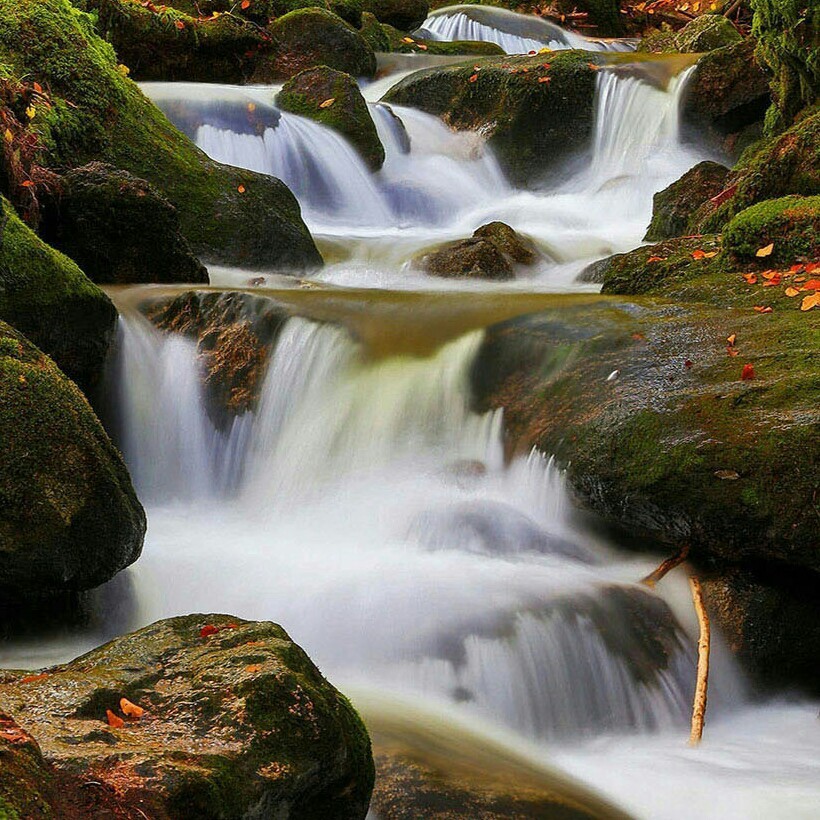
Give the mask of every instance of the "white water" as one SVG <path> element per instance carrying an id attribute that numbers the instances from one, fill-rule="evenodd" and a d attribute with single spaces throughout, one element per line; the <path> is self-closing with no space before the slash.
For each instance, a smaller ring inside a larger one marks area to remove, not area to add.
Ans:
<path id="1" fill-rule="evenodd" d="M 496 43 L 508 54 L 523 54 L 547 48 L 551 50 L 582 49 L 593 51 L 630 51 L 633 46 L 627 41 L 606 41 L 587 38 L 533 15 L 524 15 L 503 9 L 476 5 L 457 5 L 436 10 L 422 23 L 421 32 L 429 39 L 444 41 L 478 41 Z"/>

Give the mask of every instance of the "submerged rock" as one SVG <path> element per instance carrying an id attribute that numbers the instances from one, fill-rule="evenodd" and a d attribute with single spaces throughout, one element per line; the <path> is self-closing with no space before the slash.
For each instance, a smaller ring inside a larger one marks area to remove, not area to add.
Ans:
<path id="1" fill-rule="evenodd" d="M 486 58 L 473 63 L 436 67 L 416 72 L 395 85 L 384 97 L 384 101 L 415 107 L 440 117 L 450 126 L 458 130 L 475 130 L 485 134 L 504 171 L 515 184 L 524 186 L 538 184 L 556 166 L 569 156 L 586 148 L 593 129 L 597 63 L 602 59 L 596 52 L 563 51 L 529 57 Z"/>
<path id="2" fill-rule="evenodd" d="M 100 159 L 153 184 L 178 210 L 181 230 L 197 254 L 206 260 L 250 267 L 301 269 L 321 265 L 321 258 L 301 218 L 299 204 L 283 183 L 270 177 L 212 162 L 152 105 L 118 65 L 113 49 L 94 33 L 93 18 L 76 10 L 67 0 L 0 0 L 0 48 L 9 71 L 47 89 L 47 102 L 36 101 L 30 127 L 36 130 L 44 149 L 42 164 L 61 172 Z"/>
<path id="3" fill-rule="evenodd" d="M 113 788 L 125 806 L 140 806 L 149 817 L 176 818 L 213 817 L 304 818 L 308 817 L 365 818 L 373 782 L 373 764 L 367 732 L 348 700 L 326 681 L 305 653 L 274 623 L 245 621 L 224 615 L 192 615 L 163 620 L 26 681 L 23 675 L 6 674 L 0 686 L 0 708 L 20 720 L 36 738 L 46 761 L 58 772 L 97 782 L 102 789 Z M 140 718 L 130 718 L 121 711 L 122 697 L 146 711 Z M 107 710 L 120 717 L 121 723 L 109 725 Z"/>
<path id="4" fill-rule="evenodd" d="M 689 225 L 693 215 L 700 206 L 723 191 L 730 171 L 724 165 L 710 161 L 703 161 L 694 166 L 681 177 L 666 188 L 654 195 L 652 219 L 644 237 L 644 241 L 657 241 L 690 233 Z"/>
<path id="5" fill-rule="evenodd" d="M 92 588 L 102 583 L 139 558 L 147 522 L 123 461 L 80 391 L 51 361 L 18 332 L 0 322 L 0 438 L 4 445 L 0 464 L 0 596 Z"/>
<path id="6" fill-rule="evenodd" d="M 40 230 L 47 240 L 76 261 L 94 282 L 124 284 L 159 282 L 208 282 L 207 270 L 194 256 L 188 243 L 179 231 L 179 219 L 176 209 L 149 183 L 103 163 L 91 163 L 66 174 L 62 181 L 60 191 L 48 210 Z"/>
<path id="7" fill-rule="evenodd" d="M 301 72 L 286 83 L 276 99 L 277 106 L 283 110 L 308 117 L 335 130 L 343 136 L 356 148 L 372 171 L 378 170 L 384 162 L 385 153 L 367 104 L 359 89 L 355 79 L 348 74 L 322 66 Z"/>
<path id="8" fill-rule="evenodd" d="M 94 387 L 101 375 L 107 352 L 115 331 L 117 312 L 108 297 L 88 279 L 72 260 L 47 245 L 21 221 L 8 201 L 0 198 L 0 318 L 16 327 L 53 358 L 63 371 L 87 391 Z"/>
<path id="9" fill-rule="evenodd" d="M 289 78 L 307 69 L 322 65 L 357 77 L 374 77 L 376 70 L 376 59 L 372 48 L 357 30 L 333 13 L 319 8 L 307 8 L 291 12 L 277 19 L 269 28 L 272 44 L 272 52 L 259 61 L 251 78 L 252 82 L 263 83 Z"/>

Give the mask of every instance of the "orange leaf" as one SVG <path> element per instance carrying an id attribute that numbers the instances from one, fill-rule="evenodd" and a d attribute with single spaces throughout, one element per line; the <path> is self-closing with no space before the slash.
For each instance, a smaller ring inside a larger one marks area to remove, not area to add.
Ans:
<path id="1" fill-rule="evenodd" d="M 768 257 L 772 253 L 774 246 L 774 242 L 759 249 L 755 252 L 755 256 L 761 258 Z"/>
<path id="2" fill-rule="evenodd" d="M 804 290 L 820 290 L 820 279 L 813 279 L 806 282 L 803 285 L 801 289 Z"/>
<path id="3" fill-rule="evenodd" d="M 245 672 L 252 674 L 261 671 L 261 664 L 253 664 L 245 667 Z"/>
<path id="4" fill-rule="evenodd" d="M 590 69 L 594 71 L 595 71 L 599 70 L 599 66 L 596 64 L 590 62 L 590 63 L 587 64 Z"/>
<path id="5" fill-rule="evenodd" d="M 697 260 L 702 259 L 706 257 L 706 253 L 701 249 L 697 249 L 691 253 L 692 258 Z"/>
<path id="6" fill-rule="evenodd" d="M 664 258 L 657 256 L 652 256 L 647 259 L 647 263 L 656 263 L 654 262 L 664 261 Z"/>
<path id="7" fill-rule="evenodd" d="M 789 270 L 790 273 L 794 274 L 802 272 L 802 271 L 804 267 L 802 264 L 798 263 L 793 265 L 792 265 Z"/>
<path id="8" fill-rule="evenodd" d="M 472 75 L 468 78 L 470 83 L 475 83 L 478 79 L 478 75 L 477 73 Z"/>
<path id="9" fill-rule="evenodd" d="M 36 93 L 41 94 L 43 93 L 43 90 L 40 84 L 36 82 L 33 83 L 33 88 Z"/>
<path id="10" fill-rule="evenodd" d="M 322 102 L 319 106 L 320 109 L 326 109 L 330 107 L 335 103 L 336 99 L 334 98 L 328 98 Z"/>
<path id="11" fill-rule="evenodd" d="M 413 44 L 415 41 L 410 37 L 405 37 L 400 41 L 406 44 Z"/>
<path id="12" fill-rule="evenodd" d="M 737 189 L 737 185 L 735 184 L 725 189 L 715 196 L 710 199 L 710 202 L 716 206 L 719 206 L 733 196 Z"/>
<path id="13" fill-rule="evenodd" d="M 753 273 L 743 274 L 743 277 L 747 283 L 753 285 L 757 283 L 757 275 Z"/>
<path id="14" fill-rule="evenodd" d="M 219 632 L 219 628 L 211 624 L 208 624 L 201 628 L 200 633 L 200 638 L 206 638 Z"/>
<path id="15" fill-rule="evenodd" d="M 753 309 L 757 312 L 763 314 L 773 313 L 773 309 L 769 306 L 765 306 L 755 305 Z"/>
<path id="16" fill-rule="evenodd" d="M 185 28 L 185 24 L 180 20 L 175 21 L 175 25 L 178 30 L 182 30 Z"/>
<path id="17" fill-rule="evenodd" d="M 774 269 L 767 269 L 760 274 L 763 278 L 768 280 L 773 278 L 774 276 L 779 275 Z"/>
<path id="18" fill-rule="evenodd" d="M 729 357 L 735 357 L 739 355 L 739 351 L 734 347 L 729 345 L 726 349 Z"/>
<path id="19" fill-rule="evenodd" d="M 781 274 L 777 273 L 772 276 L 765 282 L 763 284 L 764 287 L 776 286 L 781 284 L 782 278 Z"/>
<path id="20" fill-rule="evenodd" d="M 245 193 L 246 189 L 244 185 L 242 184 L 241 184 L 237 187 L 237 191 L 241 194 Z"/>
<path id="21" fill-rule="evenodd" d="M 242 0 L 241 7 L 241 9 L 245 10 L 249 8 L 251 4 L 249 0 Z"/>
<path id="22" fill-rule="evenodd" d="M 811 274 L 820 267 L 820 262 L 813 262 L 805 265 L 805 272 Z"/>
<path id="23" fill-rule="evenodd" d="M 124 720 L 118 716 L 113 712 L 109 709 L 106 710 L 107 721 L 109 725 L 114 728 L 123 728 L 125 724 Z"/>
<path id="24" fill-rule="evenodd" d="M 797 296 L 799 292 L 797 288 L 791 287 L 787 287 L 785 290 L 785 295 L 788 297 L 792 297 Z"/>
<path id="25" fill-rule="evenodd" d="M 145 709 L 133 703 L 125 698 L 120 699 L 120 708 L 124 715 L 138 719 L 145 713 Z"/>
<path id="26" fill-rule="evenodd" d="M 48 673 L 40 673 L 38 674 L 28 675 L 21 679 L 20 683 L 26 684 L 29 683 L 44 679 L 48 677 Z"/>
<path id="27" fill-rule="evenodd" d="M 420 43 L 416 43 L 416 47 L 421 50 L 423 51 L 427 51 L 429 47 L 425 44 Z"/>
<path id="28" fill-rule="evenodd" d="M 727 341 L 729 345 L 734 345 L 736 340 L 736 334 L 731 334 L 728 338 L 727 336 Z"/>
<path id="29" fill-rule="evenodd" d="M 815 293 L 805 296 L 803 299 L 800 307 L 801 311 L 806 311 L 810 310 L 816 306 L 820 305 L 820 293 L 814 292 Z"/>
<path id="30" fill-rule="evenodd" d="M 551 78 L 549 77 L 542 77 L 538 78 L 538 83 L 547 83 L 551 82 Z"/>
<path id="31" fill-rule="evenodd" d="M 20 184 L 25 188 L 30 188 L 34 187 L 34 182 L 30 180 L 25 180 Z"/>
<path id="32" fill-rule="evenodd" d="M 742 369 L 741 376 L 741 380 L 751 380 L 755 379 L 755 373 L 754 368 L 752 364 L 744 364 Z"/>

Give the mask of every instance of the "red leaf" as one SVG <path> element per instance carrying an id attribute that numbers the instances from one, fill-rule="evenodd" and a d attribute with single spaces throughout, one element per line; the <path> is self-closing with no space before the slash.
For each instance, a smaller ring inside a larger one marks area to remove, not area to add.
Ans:
<path id="1" fill-rule="evenodd" d="M 476 82 L 478 78 L 478 73 L 474 74 L 469 77 L 469 81 L 470 83 L 474 83 Z"/>
<path id="2" fill-rule="evenodd" d="M 29 683 L 44 679 L 48 677 L 48 673 L 40 673 L 26 676 L 19 682 L 25 684 Z"/>
<path id="3" fill-rule="evenodd" d="M 185 27 L 184 21 L 178 20 L 175 23 L 176 28 L 179 30 L 183 30 Z"/>
<path id="4" fill-rule="evenodd" d="M 820 290 L 820 279 L 813 279 L 806 282 L 802 285 L 802 290 Z"/>
<path id="5" fill-rule="evenodd" d="M 109 725 L 114 728 L 123 728 L 125 724 L 124 720 L 118 716 L 113 712 L 109 709 L 106 710 L 107 721 Z"/>
<path id="6" fill-rule="evenodd" d="M 741 380 L 751 380 L 755 379 L 755 373 L 754 368 L 752 364 L 744 364 L 742 369 L 741 376 Z"/>
<path id="7" fill-rule="evenodd" d="M 691 369 L 693 365 L 692 361 L 688 359 L 686 359 L 684 363 L 684 365 L 687 369 Z"/>
<path id="8" fill-rule="evenodd" d="M 43 90 L 40 84 L 36 82 L 33 83 L 33 88 L 36 93 L 41 94 L 43 93 Z"/>
<path id="9" fill-rule="evenodd" d="M 699 260 L 705 258 L 706 254 L 702 249 L 696 249 L 691 255 L 693 259 Z"/>
<path id="10" fill-rule="evenodd" d="M 219 628 L 209 623 L 200 630 L 200 638 L 206 638 L 219 632 Z"/>
<path id="11" fill-rule="evenodd" d="M 744 280 L 749 284 L 753 285 L 757 283 L 757 275 L 754 273 L 748 273 L 743 275 Z"/>

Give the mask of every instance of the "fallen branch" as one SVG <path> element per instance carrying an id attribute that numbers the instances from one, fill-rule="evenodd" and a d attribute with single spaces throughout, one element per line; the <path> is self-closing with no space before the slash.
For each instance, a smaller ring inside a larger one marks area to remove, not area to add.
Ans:
<path id="1" fill-rule="evenodd" d="M 706 712 L 710 646 L 710 627 L 709 618 L 705 608 L 701 584 L 695 576 L 690 576 L 690 585 L 693 602 L 698 617 L 699 627 L 697 680 L 693 705 L 693 711 L 691 724 L 690 745 L 696 745 L 701 741 Z"/>
<path id="2" fill-rule="evenodd" d="M 685 561 L 689 553 L 689 545 L 683 545 L 676 554 L 665 560 L 651 573 L 642 579 L 640 582 L 653 589 L 657 583 L 670 571 Z"/>

